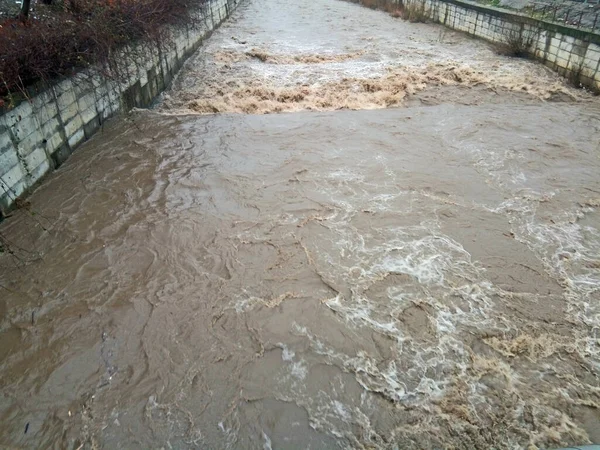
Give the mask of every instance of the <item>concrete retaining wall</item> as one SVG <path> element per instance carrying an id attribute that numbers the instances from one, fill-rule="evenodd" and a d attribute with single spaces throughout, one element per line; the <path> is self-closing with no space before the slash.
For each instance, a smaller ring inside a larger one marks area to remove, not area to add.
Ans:
<path id="1" fill-rule="evenodd" d="M 199 46 L 202 42 L 237 6 L 241 0 L 210 0 L 205 6 L 201 15 L 203 26 L 188 30 L 181 30 L 174 33 L 173 45 L 162 51 L 150 47 L 146 49 L 140 47 L 124 49 L 120 57 L 128 61 L 127 80 L 118 82 L 89 71 L 61 81 L 0 116 L 0 220 L 18 197 L 30 190 L 45 174 L 61 165 L 80 144 L 91 137 L 109 117 L 135 107 L 146 107 L 167 87 L 184 62 Z"/>
<path id="2" fill-rule="evenodd" d="M 424 14 L 433 21 L 494 43 L 503 43 L 518 36 L 525 42 L 531 42 L 531 52 L 534 57 L 563 75 L 595 91 L 600 93 L 600 35 L 594 33 L 533 18 L 518 13 L 478 4 L 465 0 L 406 0 L 404 4 L 410 4 L 416 8 L 423 8 Z"/>

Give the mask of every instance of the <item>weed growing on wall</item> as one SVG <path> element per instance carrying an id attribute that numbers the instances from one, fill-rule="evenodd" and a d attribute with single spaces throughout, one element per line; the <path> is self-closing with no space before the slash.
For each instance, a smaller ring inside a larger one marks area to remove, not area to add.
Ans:
<path id="1" fill-rule="evenodd" d="M 425 8 L 425 3 L 417 1 L 412 1 L 403 5 L 401 17 L 405 20 L 409 21 L 413 23 L 426 23 L 429 19 L 428 11 Z"/>
<path id="2" fill-rule="evenodd" d="M 530 33 L 527 33 L 522 30 L 511 29 L 506 31 L 501 42 L 495 44 L 497 53 L 504 56 L 521 57 L 530 57 L 533 46 L 534 38 Z"/>

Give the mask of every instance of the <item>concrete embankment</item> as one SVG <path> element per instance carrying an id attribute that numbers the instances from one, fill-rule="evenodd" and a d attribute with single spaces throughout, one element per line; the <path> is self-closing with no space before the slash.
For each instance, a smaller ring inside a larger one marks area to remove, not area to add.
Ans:
<path id="1" fill-rule="evenodd" d="M 33 187 L 44 175 L 61 165 L 80 144 L 91 137 L 107 119 L 118 113 L 136 107 L 147 107 L 170 83 L 184 62 L 200 45 L 205 38 L 226 19 L 237 6 L 241 0 L 210 0 L 205 6 L 201 14 L 201 26 L 175 32 L 172 43 L 159 51 L 155 48 L 142 51 L 133 48 L 123 50 L 123 58 L 129 59 L 126 79 L 117 81 L 91 71 L 83 72 L 59 82 L 43 90 L 4 114 L 0 116 L 0 220 L 17 199 Z"/>
<path id="2" fill-rule="evenodd" d="M 420 15 L 455 30 L 461 31 L 497 44 L 520 47 L 524 51 L 571 80 L 576 84 L 600 93 L 600 35 L 593 32 L 533 18 L 520 13 L 474 3 L 467 0 L 408 0 L 403 3 L 409 7 L 418 10 Z"/>

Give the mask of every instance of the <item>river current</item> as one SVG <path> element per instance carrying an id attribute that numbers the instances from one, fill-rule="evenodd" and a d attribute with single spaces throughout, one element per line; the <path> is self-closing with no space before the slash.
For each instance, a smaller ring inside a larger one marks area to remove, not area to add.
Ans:
<path id="1" fill-rule="evenodd" d="M 431 24 L 409 23 L 380 12 L 337 0 L 249 0 L 207 40 L 155 107 L 111 121 L 54 173 L 0 227 L 4 251 L 0 257 L 0 445 L 7 448 L 432 449 L 548 448 L 600 441 L 600 210 L 600 103 L 537 63 L 498 55 L 488 44 Z"/>

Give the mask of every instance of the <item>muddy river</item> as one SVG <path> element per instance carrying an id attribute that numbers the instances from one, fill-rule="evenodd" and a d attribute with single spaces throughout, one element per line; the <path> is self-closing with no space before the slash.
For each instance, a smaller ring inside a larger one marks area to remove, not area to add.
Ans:
<path id="1" fill-rule="evenodd" d="M 535 62 L 498 56 L 489 45 L 434 25 L 408 23 L 385 14 L 336 0 L 249 0 L 206 42 L 155 108 L 112 121 L 55 173 L 0 226 L 4 251 L 0 256 L 0 448 L 326 449 L 486 449 L 547 448 L 600 441 L 600 102 Z"/>

